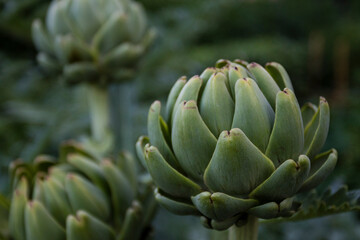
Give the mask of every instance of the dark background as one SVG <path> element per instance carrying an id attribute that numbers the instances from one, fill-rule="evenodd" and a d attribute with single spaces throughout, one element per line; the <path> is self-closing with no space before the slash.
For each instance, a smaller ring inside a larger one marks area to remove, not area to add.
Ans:
<path id="1" fill-rule="evenodd" d="M 287 70 L 292 80 L 300 104 L 310 101 L 317 104 L 319 95 L 326 97 L 331 106 L 331 125 L 328 139 L 324 150 L 334 146 L 339 151 L 339 159 L 337 167 L 325 185 L 330 183 L 332 187 L 345 183 L 352 189 L 360 188 L 360 43 L 360 1 L 352 0 L 294 1 L 218 0 L 140 0 L 147 12 L 150 24 L 157 28 L 157 39 L 147 55 L 141 62 L 135 83 L 133 100 L 128 112 L 134 118 L 132 131 L 128 137 L 134 143 L 139 135 L 146 133 L 146 121 L 148 108 L 153 100 L 158 99 L 164 101 L 172 84 L 182 75 L 190 76 L 201 73 L 205 67 L 212 66 L 220 58 L 233 59 L 238 58 L 263 64 L 270 61 L 280 62 Z M 58 145 L 65 139 L 73 138 L 77 139 L 90 130 L 86 103 L 81 86 L 71 88 L 54 78 L 45 75 L 36 64 L 36 51 L 32 43 L 30 30 L 31 22 L 36 18 L 44 18 L 50 0 L 0 0 L 0 190 L 6 193 L 8 185 L 6 175 L 9 161 L 19 158 L 30 161 L 39 153 L 57 154 Z M 360 239 L 359 214 L 349 213 L 298 223 L 291 223 L 261 226 L 260 239 Z M 201 228 L 198 219 L 190 217 L 180 217 L 161 211 L 156 224 L 156 239 L 207 239 L 208 231 Z M 116 101 L 113 105 L 116 111 Z"/>

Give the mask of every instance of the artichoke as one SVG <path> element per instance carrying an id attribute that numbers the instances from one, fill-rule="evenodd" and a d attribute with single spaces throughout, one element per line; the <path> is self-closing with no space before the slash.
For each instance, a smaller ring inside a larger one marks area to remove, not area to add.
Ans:
<path id="1" fill-rule="evenodd" d="M 37 59 L 39 63 L 47 72 L 60 74 L 67 83 L 77 83 L 81 81 L 104 85 L 113 82 L 125 81 L 133 76 L 137 62 L 144 53 L 153 39 L 154 31 L 147 27 L 145 12 L 139 3 L 128 0 L 54 0 L 48 10 L 45 25 L 39 19 L 33 22 L 32 30 L 33 40 L 39 52 Z"/>
<path id="2" fill-rule="evenodd" d="M 19 240 L 42 240 L 53 239 L 100 240 L 98 239 L 110 240 L 147 239 L 150 233 L 149 223 L 154 213 L 156 203 L 153 197 L 153 190 L 150 184 L 138 184 L 136 176 L 134 161 L 128 154 L 121 154 L 118 160 L 105 159 L 101 160 L 87 152 L 80 144 L 68 142 L 61 148 L 60 163 L 56 162 L 53 158 L 45 155 L 37 157 L 32 165 L 16 161 L 10 167 L 12 177 L 13 193 L 9 216 L 9 228 L 12 239 Z"/>
<path id="3" fill-rule="evenodd" d="M 240 60 L 231 61 L 219 60 L 214 68 L 208 68 L 199 76 L 195 76 L 187 81 L 185 77 L 181 77 L 174 85 L 168 97 L 164 117 L 161 116 L 161 104 L 157 100 L 151 105 L 148 116 L 148 137 L 144 136 L 140 137 L 136 145 L 138 155 L 148 170 L 157 186 L 155 193 L 156 199 L 163 207 L 176 214 L 201 216 L 201 221 L 206 227 L 219 230 L 226 229 L 235 224 L 239 227 L 251 217 L 267 219 L 289 216 L 294 212 L 293 196 L 297 193 L 312 189 L 322 182 L 333 170 L 337 161 L 337 153 L 335 149 L 318 154 L 326 140 L 328 131 L 330 114 L 328 102 L 321 96 L 318 107 L 309 103 L 300 108 L 289 77 L 283 66 L 274 62 L 266 64 L 265 68 L 256 63 L 250 63 Z"/>

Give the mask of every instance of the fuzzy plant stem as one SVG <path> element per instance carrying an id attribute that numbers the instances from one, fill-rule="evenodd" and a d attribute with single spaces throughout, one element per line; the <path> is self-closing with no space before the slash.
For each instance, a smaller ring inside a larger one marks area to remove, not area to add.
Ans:
<path id="1" fill-rule="evenodd" d="M 238 227 L 235 225 L 229 229 L 229 235 L 228 240 L 257 240 L 258 236 L 258 219 L 255 217 L 249 215 L 248 220 L 246 224 L 240 227 Z"/>
<path id="2" fill-rule="evenodd" d="M 106 87 L 102 87 L 90 84 L 88 84 L 87 88 L 88 102 L 90 111 L 91 125 L 91 130 L 93 139 L 97 142 L 103 141 L 109 129 L 110 118 L 109 113 L 109 99 L 108 90 Z"/>

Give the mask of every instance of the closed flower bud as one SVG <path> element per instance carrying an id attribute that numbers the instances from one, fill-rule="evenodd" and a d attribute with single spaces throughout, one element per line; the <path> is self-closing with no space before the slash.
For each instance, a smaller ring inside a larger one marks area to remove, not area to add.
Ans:
<path id="1" fill-rule="evenodd" d="M 80 145 L 69 141 L 62 147 L 60 160 L 58 163 L 55 159 L 45 156 L 40 156 L 31 164 L 24 164 L 16 161 L 9 170 L 12 176 L 13 194 L 10 208 L 9 219 L 10 236 L 16 240 L 77 239 L 95 240 L 102 239 L 106 240 L 129 239 L 139 240 L 146 236 L 150 222 L 155 209 L 155 201 L 152 195 L 152 187 L 148 184 L 142 182 L 139 189 L 136 177 L 134 162 L 128 154 L 121 154 L 118 160 L 104 159 L 99 159 L 88 152 Z"/>
<path id="2" fill-rule="evenodd" d="M 307 104 L 300 108 L 290 79 L 285 69 L 279 63 L 268 63 L 265 68 L 258 64 L 237 60 L 233 62 L 226 60 L 219 60 L 214 68 L 208 68 L 199 76 L 195 76 L 187 81 L 184 77 L 177 81 L 170 92 L 164 118 L 160 114 L 162 105 L 158 100 L 151 105 L 148 117 L 148 137 L 141 137 L 136 145 L 137 151 L 157 186 L 156 198 L 161 205 L 176 214 L 201 216 L 202 222 L 206 227 L 221 230 L 228 228 L 234 224 L 241 225 L 248 215 L 266 219 L 292 215 L 292 197 L 299 192 L 310 190 L 322 182 L 333 170 L 337 161 L 337 152 L 333 149 L 319 154 L 327 137 L 330 115 L 329 106 L 325 98 L 321 97 L 318 106 Z"/>
<path id="3" fill-rule="evenodd" d="M 107 84 L 113 82 L 120 82 L 128 80 L 134 73 L 137 63 L 149 46 L 154 36 L 154 30 L 148 27 L 144 10 L 139 3 L 128 0 L 106 0 L 102 1 L 92 0 L 55 0 L 50 4 L 44 24 L 39 20 L 34 20 L 32 28 L 33 41 L 39 52 L 38 57 L 38 62 L 47 72 L 59 74 L 68 83 L 73 84 L 81 82 L 89 82 L 97 84 Z"/>

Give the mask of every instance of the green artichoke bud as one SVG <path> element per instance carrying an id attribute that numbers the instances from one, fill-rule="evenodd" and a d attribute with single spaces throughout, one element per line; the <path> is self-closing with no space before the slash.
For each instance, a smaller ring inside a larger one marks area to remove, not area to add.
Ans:
<path id="1" fill-rule="evenodd" d="M 337 161 L 337 153 L 334 149 L 318 154 L 327 138 L 330 114 L 328 102 L 321 96 L 318 107 L 312 104 L 306 104 L 300 108 L 289 77 L 285 69 L 278 63 L 268 63 L 265 68 L 256 63 L 248 63 L 238 60 L 233 61 L 219 60 L 215 68 L 208 68 L 199 76 L 195 76 L 188 80 L 183 77 L 176 82 L 169 95 L 165 110 L 165 115 L 161 116 L 161 104 L 156 100 L 150 107 L 148 118 L 148 137 L 140 137 L 136 146 L 138 155 L 148 170 L 157 186 L 155 193 L 158 201 L 162 206 L 176 214 L 201 215 L 202 223 L 207 227 L 220 230 L 228 228 L 234 224 L 241 225 L 248 216 L 266 219 L 292 215 L 293 211 L 292 198 L 296 193 L 314 188 L 326 178 L 334 168 Z"/>
<path id="2" fill-rule="evenodd" d="M 85 150 L 80 144 L 69 142 L 63 145 L 59 162 L 48 156 L 40 156 L 36 158 L 33 164 L 27 164 L 17 161 L 13 163 L 10 168 L 12 179 L 13 193 L 9 216 L 9 227 L 11 237 L 16 240 L 31 240 L 54 239 L 74 239 L 79 240 L 83 239 L 90 240 L 106 239 L 110 240 L 145 239 L 149 233 L 149 224 L 155 210 L 156 203 L 153 197 L 153 189 L 150 183 L 138 183 L 135 170 L 134 161 L 129 154 L 122 154 L 117 160 L 107 159 L 100 159 Z"/>
<path id="3" fill-rule="evenodd" d="M 54 0 L 51 4 L 48 10 L 46 20 L 44 25 L 40 20 L 34 20 L 32 28 L 33 40 L 39 52 L 37 59 L 40 65 L 49 72 L 54 72 L 62 75 L 66 82 L 71 83 L 77 83 L 81 81 L 85 81 L 98 84 L 106 84 L 113 82 L 125 81 L 133 75 L 135 66 L 139 59 L 146 51 L 154 36 L 154 31 L 148 28 L 145 13 L 142 7 L 139 3 L 128 0 Z"/>

